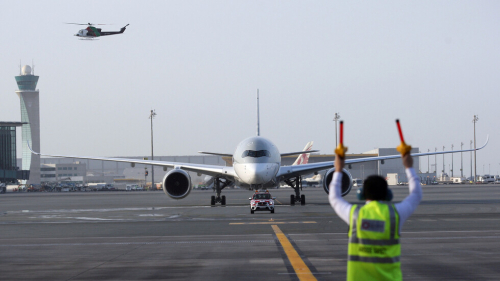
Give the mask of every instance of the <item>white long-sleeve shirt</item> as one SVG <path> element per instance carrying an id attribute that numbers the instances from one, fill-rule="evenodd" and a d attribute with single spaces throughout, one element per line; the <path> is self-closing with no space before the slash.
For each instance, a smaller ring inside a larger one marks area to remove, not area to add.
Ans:
<path id="1" fill-rule="evenodd" d="M 406 173 L 409 180 L 409 189 L 410 193 L 402 202 L 394 204 L 400 219 L 399 228 L 400 232 L 403 224 L 416 209 L 422 198 L 422 191 L 419 178 L 413 168 L 407 168 Z M 335 172 L 329 187 L 329 200 L 331 205 L 339 217 L 348 224 L 350 223 L 349 218 L 352 205 L 341 197 L 341 191 L 342 173 L 338 172 Z"/>

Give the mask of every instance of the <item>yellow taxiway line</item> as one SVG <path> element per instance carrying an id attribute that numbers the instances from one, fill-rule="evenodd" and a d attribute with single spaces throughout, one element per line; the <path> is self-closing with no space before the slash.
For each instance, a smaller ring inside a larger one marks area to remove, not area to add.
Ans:
<path id="1" fill-rule="evenodd" d="M 298 278 L 302 281 L 317 280 L 312 273 L 295 249 L 283 232 L 280 229 L 277 225 L 271 225 L 290 262 Z"/>

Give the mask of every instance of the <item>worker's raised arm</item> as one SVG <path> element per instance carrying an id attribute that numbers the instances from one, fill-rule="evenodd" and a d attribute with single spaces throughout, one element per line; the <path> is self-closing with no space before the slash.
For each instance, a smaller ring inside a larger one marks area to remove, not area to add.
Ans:
<path id="1" fill-rule="evenodd" d="M 410 193 L 402 202 L 395 204 L 397 210 L 400 217 L 400 229 L 404 223 L 416 209 L 422 199 L 422 191 L 420 182 L 420 178 L 417 176 L 416 172 L 413 167 L 413 160 L 409 152 L 402 157 L 403 166 L 404 164 L 409 185 L 409 189 Z"/>
<path id="2" fill-rule="evenodd" d="M 341 194 L 342 178 L 342 171 L 344 167 L 345 163 L 345 153 L 348 148 L 343 146 L 343 120 L 340 123 L 340 142 L 338 146 L 335 151 L 335 161 L 334 165 L 335 169 L 332 180 L 329 186 L 329 201 L 332 207 L 339 217 L 349 225 L 349 220 L 350 212 L 352 205 L 343 199 Z"/>

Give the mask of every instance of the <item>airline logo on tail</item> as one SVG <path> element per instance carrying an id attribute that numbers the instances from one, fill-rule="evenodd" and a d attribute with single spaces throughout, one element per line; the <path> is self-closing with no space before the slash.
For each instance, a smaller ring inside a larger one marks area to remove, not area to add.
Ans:
<path id="1" fill-rule="evenodd" d="M 303 153 L 305 154 L 300 154 L 296 160 L 292 165 L 298 165 L 307 164 L 310 156 L 310 153 Z M 308 151 L 312 150 L 313 141 L 311 141 L 307 143 L 303 150 L 304 151 Z"/>

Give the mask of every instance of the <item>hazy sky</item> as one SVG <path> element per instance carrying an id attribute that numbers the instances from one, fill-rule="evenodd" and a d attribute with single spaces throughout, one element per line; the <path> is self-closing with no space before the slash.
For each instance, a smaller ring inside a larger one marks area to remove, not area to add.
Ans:
<path id="1" fill-rule="evenodd" d="M 0 73 L 1 121 L 20 121 L 20 108 L 14 76 L 19 74 L 19 59 L 25 65 L 35 61 L 35 74 L 39 76 L 41 132 L 41 153 L 102 156 L 123 156 L 146 155 L 150 153 L 150 130 L 149 111 L 155 108 L 158 115 L 154 121 L 156 155 L 192 155 L 199 150 L 232 153 L 238 142 L 256 133 L 256 90 L 260 88 L 261 114 L 261 135 L 273 141 L 282 152 L 301 150 L 310 139 L 321 153 L 331 153 L 334 146 L 334 113 L 339 112 L 346 125 L 345 142 L 351 153 L 359 153 L 379 147 L 396 147 L 399 142 L 394 120 L 400 117 L 407 142 L 423 151 L 461 146 L 460 141 L 468 148 L 473 135 L 473 115 L 478 113 L 477 142 L 481 146 L 489 133 L 491 141 L 486 149 L 478 153 L 478 173 L 488 172 L 489 164 L 493 175 L 500 170 L 499 92 L 500 86 L 500 22 L 499 1 L 159 1 L 4 1 L 0 13 L 2 51 Z M 72 35 L 85 26 L 67 25 L 63 22 L 89 23 L 113 23 L 102 30 L 118 30 L 126 24 L 131 24 L 123 35 L 104 37 L 96 41 L 82 41 Z M 464 155 L 464 170 L 470 175 L 469 153 Z M 454 156 L 456 176 L 460 168 L 460 154 Z M 427 159 L 422 159 L 422 170 L 427 171 Z M 446 167 L 451 163 L 451 156 L 446 156 Z M 438 167 L 442 167 L 442 157 L 438 157 Z"/>

